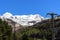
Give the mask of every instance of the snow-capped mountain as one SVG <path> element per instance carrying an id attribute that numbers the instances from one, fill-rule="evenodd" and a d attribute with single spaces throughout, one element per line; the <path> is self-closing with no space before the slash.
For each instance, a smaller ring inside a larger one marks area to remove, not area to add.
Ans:
<path id="1" fill-rule="evenodd" d="M 23 26 L 31 26 L 43 20 L 44 20 L 46 19 L 38 14 L 32 15 L 33 14 L 29 15 L 12 15 L 11 13 L 7 12 L 6 13 L 0 16 L 1 19 L 9 19 Z"/>

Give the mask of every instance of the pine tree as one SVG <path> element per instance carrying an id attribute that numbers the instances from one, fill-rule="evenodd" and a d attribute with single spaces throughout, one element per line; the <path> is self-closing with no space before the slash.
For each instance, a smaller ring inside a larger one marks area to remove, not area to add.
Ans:
<path id="1" fill-rule="evenodd" d="M 12 31 L 11 25 L 10 27 L 6 21 L 2 21 L 0 18 L 0 40 L 10 40 Z"/>

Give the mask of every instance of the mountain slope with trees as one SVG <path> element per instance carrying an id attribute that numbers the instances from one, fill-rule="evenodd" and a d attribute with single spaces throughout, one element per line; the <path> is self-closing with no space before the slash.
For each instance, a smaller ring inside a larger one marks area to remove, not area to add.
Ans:
<path id="1" fill-rule="evenodd" d="M 55 37 L 58 36 L 58 33 L 60 33 L 59 30 L 60 30 L 60 25 L 59 24 L 60 24 L 60 19 L 54 19 L 54 28 L 55 30 L 54 31 L 52 26 L 52 22 L 51 19 L 48 19 L 48 20 L 44 20 L 45 21 L 40 22 L 32 26 L 30 26 L 26 28 L 23 28 L 21 29 L 16 34 L 17 35 L 18 39 L 21 39 L 22 40 L 24 37 L 29 39 L 28 40 L 38 40 L 39 39 L 39 40 L 52 40 L 52 30 L 53 30 L 53 32 L 55 33 Z M 26 35 L 27 37 L 25 37 Z M 59 34 L 60 35 L 60 34 Z M 57 38 L 56 38 L 57 39 Z"/>
<path id="2" fill-rule="evenodd" d="M 11 25 L 10 27 L 6 21 L 2 21 L 0 18 L 0 40 L 10 40 L 12 32 L 12 30 Z"/>
<path id="3" fill-rule="evenodd" d="M 0 18 L 0 40 L 52 40 L 52 23 L 51 19 L 48 19 L 38 23 L 32 26 L 27 27 L 23 27 L 17 31 L 13 33 L 12 30 L 11 25 L 10 27 L 6 21 L 2 21 Z M 60 29 L 60 19 L 54 19 L 54 23 L 55 31 L 54 29 L 56 40 L 59 34 L 60 36 L 60 34 L 57 33 L 60 33 L 59 31 Z"/>

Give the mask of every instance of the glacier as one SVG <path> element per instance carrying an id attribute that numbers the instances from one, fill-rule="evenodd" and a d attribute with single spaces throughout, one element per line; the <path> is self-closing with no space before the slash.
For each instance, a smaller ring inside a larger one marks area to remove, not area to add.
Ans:
<path id="1" fill-rule="evenodd" d="M 33 14 L 27 15 L 12 15 L 12 13 L 8 12 L 7 12 L 2 15 L 0 15 L 0 18 L 3 19 L 9 19 L 23 26 L 31 26 L 37 23 L 43 21 L 41 20 L 45 20 L 45 18 L 38 14 L 31 15 Z"/>

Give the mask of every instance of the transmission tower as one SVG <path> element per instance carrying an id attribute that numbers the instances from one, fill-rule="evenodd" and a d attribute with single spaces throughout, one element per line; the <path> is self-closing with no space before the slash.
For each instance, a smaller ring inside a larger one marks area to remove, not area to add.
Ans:
<path id="1" fill-rule="evenodd" d="M 52 40 L 55 40 L 55 34 L 56 30 L 54 26 L 54 23 L 55 15 L 58 15 L 53 13 L 52 13 L 48 13 L 46 14 L 51 16 L 52 28 Z"/>

